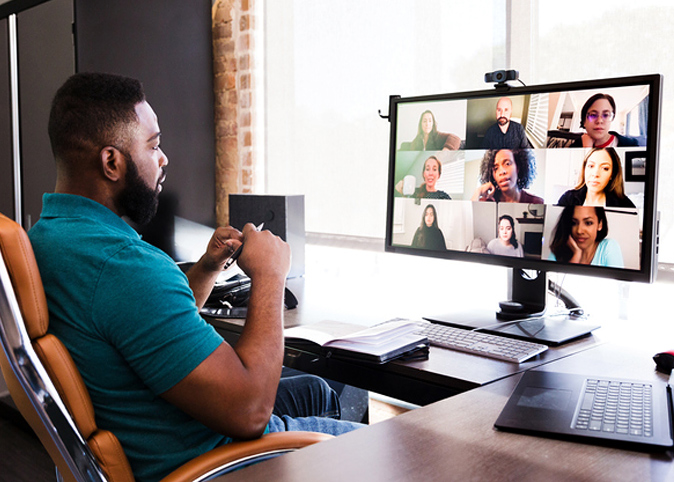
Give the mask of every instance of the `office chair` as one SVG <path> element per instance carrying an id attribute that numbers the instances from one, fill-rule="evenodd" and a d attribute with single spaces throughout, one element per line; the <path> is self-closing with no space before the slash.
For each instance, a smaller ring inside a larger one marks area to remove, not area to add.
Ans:
<path id="1" fill-rule="evenodd" d="M 0 214 L 0 348 L 0 366 L 14 403 L 35 432 L 56 466 L 57 479 L 61 481 L 95 481 L 126 482 L 134 479 L 129 463 L 115 434 L 96 427 L 93 405 L 82 378 L 65 346 L 53 335 L 47 333 L 49 319 L 46 299 L 36 261 L 26 232 L 15 222 Z M 222 474 L 333 437 L 324 434 L 309 432 L 286 432 L 268 434 L 256 440 L 232 443 L 212 450 L 188 462 L 164 478 L 162 482 L 203 481 Z"/>

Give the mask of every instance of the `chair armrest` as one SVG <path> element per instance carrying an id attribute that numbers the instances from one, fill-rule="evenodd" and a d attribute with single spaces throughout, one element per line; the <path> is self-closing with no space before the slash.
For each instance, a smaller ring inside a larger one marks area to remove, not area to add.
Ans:
<path id="1" fill-rule="evenodd" d="M 247 441 L 235 442 L 215 448 L 186 463 L 164 478 L 161 482 L 184 482 L 198 480 L 202 477 L 225 473 L 236 468 L 241 464 L 245 465 L 254 462 L 258 459 L 263 460 L 269 457 L 297 450 L 309 445 L 334 438 L 332 435 L 314 432 L 279 432 L 266 434 L 258 439 Z"/>

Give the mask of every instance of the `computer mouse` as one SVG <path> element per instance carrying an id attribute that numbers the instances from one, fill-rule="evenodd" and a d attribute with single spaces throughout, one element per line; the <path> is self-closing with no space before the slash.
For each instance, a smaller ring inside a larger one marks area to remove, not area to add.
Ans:
<path id="1" fill-rule="evenodd" d="M 674 367 L 674 350 L 670 351 L 662 352 L 656 354 L 653 358 L 656 364 L 656 370 L 666 373 L 670 373 Z"/>

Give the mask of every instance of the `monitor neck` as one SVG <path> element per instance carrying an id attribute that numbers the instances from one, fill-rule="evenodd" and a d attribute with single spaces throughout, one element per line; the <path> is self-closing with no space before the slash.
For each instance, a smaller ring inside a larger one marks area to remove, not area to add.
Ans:
<path id="1" fill-rule="evenodd" d="M 542 315 L 545 311 L 548 291 L 564 303 L 567 309 L 577 315 L 582 314 L 583 310 L 575 299 L 567 292 L 555 283 L 549 281 L 547 272 L 534 270 L 516 269 L 512 268 L 508 281 L 508 300 L 499 303 L 500 310 L 496 312 L 497 319 L 507 321 L 532 317 Z"/>
<path id="2" fill-rule="evenodd" d="M 506 321 L 531 317 L 541 315 L 545 310 L 548 284 L 547 279 L 547 272 L 533 270 L 517 269 L 514 268 L 509 270 L 510 274 L 508 281 L 508 300 L 499 303 L 500 310 L 496 312 L 497 319 Z"/>

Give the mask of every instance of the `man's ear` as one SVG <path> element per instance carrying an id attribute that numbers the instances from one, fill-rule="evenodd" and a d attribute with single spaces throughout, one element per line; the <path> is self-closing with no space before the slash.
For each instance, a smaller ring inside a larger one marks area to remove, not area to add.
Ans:
<path id="1" fill-rule="evenodd" d="M 106 146 L 101 150 L 99 155 L 102 172 L 105 177 L 111 181 L 116 182 L 124 178 L 124 175 L 126 171 L 126 160 L 124 154 L 116 148 L 112 146 Z"/>

